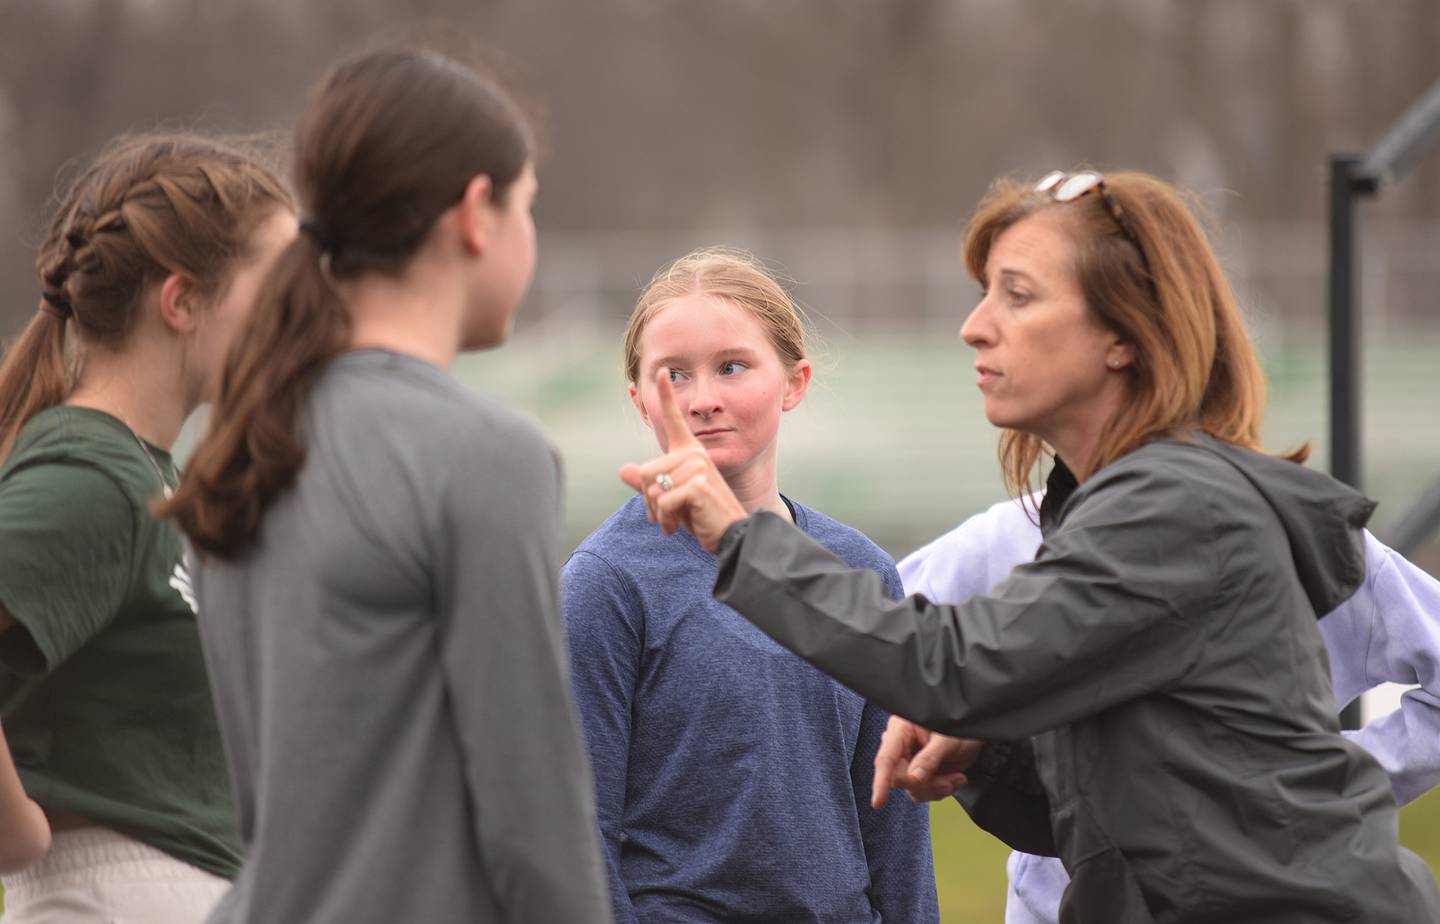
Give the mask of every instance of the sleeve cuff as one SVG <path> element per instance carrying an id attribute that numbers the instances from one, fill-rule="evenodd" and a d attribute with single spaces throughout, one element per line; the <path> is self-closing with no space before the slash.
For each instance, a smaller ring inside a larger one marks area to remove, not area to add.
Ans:
<path id="1" fill-rule="evenodd" d="M 724 559 L 734 551 L 742 541 L 747 532 L 752 517 L 747 517 L 732 524 L 723 535 L 717 548 L 716 555 L 717 559 Z"/>

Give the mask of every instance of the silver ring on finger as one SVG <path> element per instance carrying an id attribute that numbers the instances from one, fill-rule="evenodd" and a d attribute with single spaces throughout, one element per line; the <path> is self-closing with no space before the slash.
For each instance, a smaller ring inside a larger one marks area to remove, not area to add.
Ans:
<path id="1" fill-rule="evenodd" d="M 662 492 L 667 492 L 673 489 L 675 485 L 673 479 L 669 473 L 661 473 L 655 477 L 655 482 L 660 488 Z"/>

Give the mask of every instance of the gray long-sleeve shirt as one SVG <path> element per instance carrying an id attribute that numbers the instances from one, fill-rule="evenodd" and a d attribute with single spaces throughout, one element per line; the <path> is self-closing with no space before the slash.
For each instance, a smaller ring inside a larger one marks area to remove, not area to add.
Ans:
<path id="1" fill-rule="evenodd" d="M 419 360 L 377 350 L 340 355 L 323 373 L 306 405 L 303 432 L 307 456 L 296 483 L 267 510 L 257 542 L 234 560 L 201 562 L 196 577 L 202 634 L 238 798 L 248 860 L 210 924 L 609 922 L 587 762 L 572 707 L 557 604 L 559 473 L 557 456 L 529 421 Z"/>

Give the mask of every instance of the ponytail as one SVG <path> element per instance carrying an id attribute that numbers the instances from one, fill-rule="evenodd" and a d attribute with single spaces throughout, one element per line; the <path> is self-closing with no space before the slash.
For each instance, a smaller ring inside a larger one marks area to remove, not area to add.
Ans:
<path id="1" fill-rule="evenodd" d="M 173 517 L 198 550 L 220 558 L 233 558 L 257 538 L 265 509 L 295 481 L 305 458 L 301 416 L 307 397 L 325 366 L 349 345 L 351 321 L 334 281 L 403 274 L 440 216 L 455 205 L 474 176 L 489 176 L 497 205 L 530 161 L 533 148 L 527 125 L 502 89 L 448 58 L 414 49 L 383 49 L 342 61 L 320 82 L 296 127 L 293 163 L 304 216 L 301 233 L 281 256 L 260 291 L 251 315 L 238 332 L 225 364 L 209 429 L 192 456 L 177 492 L 154 508 L 158 516 Z"/>
<path id="2" fill-rule="evenodd" d="M 311 234 L 301 234 L 286 248 L 258 295 L 256 304 L 225 362 L 209 430 L 187 465 L 185 476 L 173 497 L 154 504 L 156 516 L 172 518 L 200 551 L 222 558 L 231 557 L 256 538 L 264 509 L 295 480 L 306 455 L 299 434 L 299 416 L 307 397 L 324 366 L 347 346 L 351 320 L 321 260 L 328 261 Z"/>
<path id="3" fill-rule="evenodd" d="M 42 308 L 6 352 L 0 368 L 0 461 L 7 457 L 21 428 L 36 414 L 45 409 L 62 403 L 68 395 L 71 384 L 65 353 L 66 318 L 58 313 Z"/>

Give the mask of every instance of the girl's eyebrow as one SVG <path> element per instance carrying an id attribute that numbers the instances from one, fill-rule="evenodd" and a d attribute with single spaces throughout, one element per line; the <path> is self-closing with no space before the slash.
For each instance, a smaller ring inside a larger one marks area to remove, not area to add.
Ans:
<path id="1" fill-rule="evenodd" d="M 652 370 L 657 369 L 662 366 L 674 368 L 687 368 L 688 359 L 672 355 L 667 355 L 648 361 L 646 366 Z M 753 357 L 758 354 L 754 348 L 742 346 L 722 348 L 713 352 L 710 359 L 725 356 Z"/>

